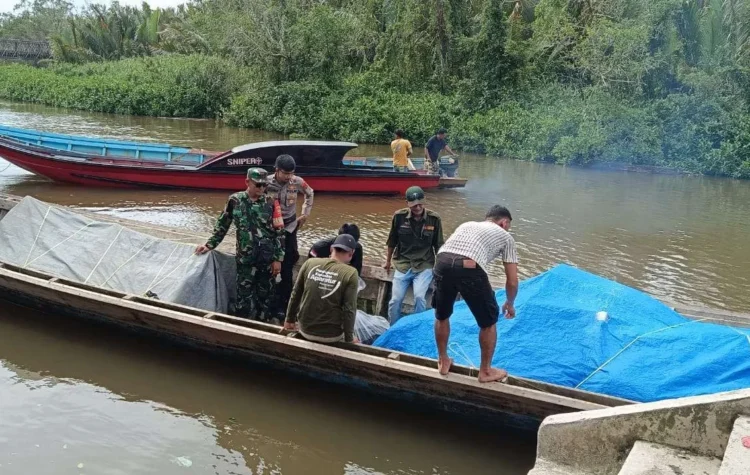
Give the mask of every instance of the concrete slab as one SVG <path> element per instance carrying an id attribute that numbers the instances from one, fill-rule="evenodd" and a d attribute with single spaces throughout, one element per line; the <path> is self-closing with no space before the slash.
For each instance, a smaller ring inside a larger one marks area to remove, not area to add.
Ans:
<path id="1" fill-rule="evenodd" d="M 735 421 L 720 470 L 718 475 L 746 475 L 750 473 L 750 417 L 744 416 L 740 416 Z"/>
<path id="2" fill-rule="evenodd" d="M 603 475 L 617 475 L 634 443 L 639 440 L 652 442 L 683 449 L 706 456 L 723 458 L 730 434 L 738 414 L 750 414 L 750 389 L 679 399 L 632 405 L 600 410 L 556 415 L 546 418 L 538 431 L 537 464 L 544 462 L 557 466 L 575 468 L 580 473 Z M 750 475 L 749 470 L 743 475 Z"/>
<path id="3" fill-rule="evenodd" d="M 636 441 L 619 473 L 621 475 L 717 475 L 721 465 L 721 460 L 713 457 L 704 457 L 688 451 L 650 442 Z"/>

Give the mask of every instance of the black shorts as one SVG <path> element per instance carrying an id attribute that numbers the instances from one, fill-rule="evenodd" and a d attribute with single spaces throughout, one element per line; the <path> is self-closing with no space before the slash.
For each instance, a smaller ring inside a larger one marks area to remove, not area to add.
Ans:
<path id="1" fill-rule="evenodd" d="M 464 261 L 469 259 L 460 255 L 449 253 L 440 253 L 437 258 L 433 273 L 433 280 L 435 288 L 433 295 L 433 306 L 437 320 L 445 320 L 453 314 L 453 306 L 459 292 L 474 316 L 480 328 L 488 328 L 495 324 L 499 317 L 499 307 L 486 272 L 480 267 L 464 267 Z"/>

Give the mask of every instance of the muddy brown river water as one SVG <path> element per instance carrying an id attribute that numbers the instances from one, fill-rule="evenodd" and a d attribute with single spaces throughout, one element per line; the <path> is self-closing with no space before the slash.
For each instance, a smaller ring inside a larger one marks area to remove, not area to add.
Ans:
<path id="1" fill-rule="evenodd" d="M 182 473 L 253 474 L 524 474 L 534 462 L 534 439 L 527 435 L 476 427 L 462 421 L 352 394 L 345 390 L 301 381 L 131 336 L 127 336 L 0 303 L 0 474 L 178 474 Z M 640 289 L 668 301 L 750 312 L 750 182 L 718 178 L 603 171 L 513 161 L 463 154 L 460 173 L 471 180 L 466 188 L 428 193 L 428 207 L 441 213 L 447 234 L 464 221 L 481 218 L 488 205 L 500 202 L 514 212 L 513 233 L 519 245 L 521 275 L 528 278 L 563 261 Z M 224 193 L 81 188 L 47 181 L 0 161 L 0 191 L 143 221 L 208 232 L 227 197 Z M 56 132 L 158 142 L 220 150 L 242 143 L 279 138 L 278 134 L 224 127 L 215 122 L 106 115 L 0 101 L 0 124 Z M 402 198 L 317 195 L 312 217 L 299 238 L 305 244 L 333 233 L 345 220 L 359 223 L 367 257 L 382 258 L 392 211 L 404 205 Z M 388 155 L 388 146 L 361 146 L 356 155 Z M 502 272 L 494 266 L 490 271 L 499 278 Z"/>

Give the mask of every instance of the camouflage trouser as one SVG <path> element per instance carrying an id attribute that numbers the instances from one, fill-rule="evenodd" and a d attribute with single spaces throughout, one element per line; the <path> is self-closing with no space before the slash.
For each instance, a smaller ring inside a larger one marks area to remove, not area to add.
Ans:
<path id="1" fill-rule="evenodd" d="M 236 312 L 236 316 L 265 322 L 269 322 L 274 315 L 271 310 L 275 287 L 275 280 L 272 276 L 270 266 L 262 266 L 258 267 L 251 265 L 237 263 L 237 298 L 235 308 Z"/>

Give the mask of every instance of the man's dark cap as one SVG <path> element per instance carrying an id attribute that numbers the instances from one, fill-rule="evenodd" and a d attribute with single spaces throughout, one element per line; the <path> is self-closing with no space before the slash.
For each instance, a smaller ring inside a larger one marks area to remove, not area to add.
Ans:
<path id="1" fill-rule="evenodd" d="M 353 251 L 356 247 L 356 241 L 352 235 L 346 234 L 342 234 L 337 236 L 331 247 L 339 249 L 349 252 Z"/>

